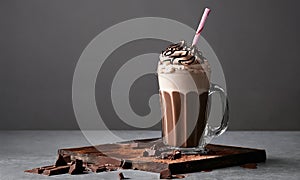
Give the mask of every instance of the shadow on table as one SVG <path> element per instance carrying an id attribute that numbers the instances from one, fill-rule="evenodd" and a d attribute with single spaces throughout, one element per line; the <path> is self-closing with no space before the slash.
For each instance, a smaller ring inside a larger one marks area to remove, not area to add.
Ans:
<path id="1" fill-rule="evenodd" d="M 267 159 L 265 163 L 263 163 L 259 164 L 263 167 L 272 168 L 295 168 L 300 165 L 299 164 L 299 163 L 297 159 L 286 158 L 282 157 L 271 157 L 267 158 Z"/>

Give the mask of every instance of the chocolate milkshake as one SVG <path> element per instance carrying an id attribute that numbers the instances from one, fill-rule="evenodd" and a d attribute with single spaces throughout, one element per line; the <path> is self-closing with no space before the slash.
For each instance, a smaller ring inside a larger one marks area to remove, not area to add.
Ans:
<path id="1" fill-rule="evenodd" d="M 164 143 L 170 146 L 184 148 L 192 148 L 199 147 L 201 139 L 204 134 L 207 122 L 207 108 L 208 96 L 210 85 L 210 67 L 206 59 L 200 53 L 195 46 L 188 47 L 184 41 L 182 41 L 176 44 L 173 44 L 168 47 L 161 53 L 157 71 L 160 90 L 161 107 L 163 115 L 162 122 L 162 134 Z"/>

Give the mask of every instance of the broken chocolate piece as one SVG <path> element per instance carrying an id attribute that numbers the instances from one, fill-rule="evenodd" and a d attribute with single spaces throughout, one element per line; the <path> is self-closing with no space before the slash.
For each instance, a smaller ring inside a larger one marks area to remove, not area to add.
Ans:
<path id="1" fill-rule="evenodd" d="M 185 178 L 185 176 L 180 174 L 178 174 L 172 175 L 169 169 L 167 169 L 160 172 L 160 179 L 180 179 Z"/>
<path id="2" fill-rule="evenodd" d="M 121 168 L 126 169 L 131 169 L 132 167 L 132 162 L 133 161 L 129 160 L 122 159 L 121 162 Z"/>
<path id="3" fill-rule="evenodd" d="M 119 167 L 127 167 L 121 159 L 128 159 L 132 160 L 132 169 L 136 169 L 160 173 L 162 171 L 166 169 L 170 169 L 171 173 L 175 174 L 179 173 L 183 173 L 203 171 L 206 169 L 212 169 L 257 162 L 264 162 L 266 159 L 266 154 L 264 150 L 251 149 L 247 148 L 217 145 L 206 145 L 210 151 L 206 154 L 201 153 L 197 155 L 183 155 L 179 160 L 172 160 L 168 158 L 173 156 L 173 150 L 161 147 L 157 149 L 153 147 L 156 151 L 164 154 L 154 157 L 141 157 L 142 152 L 146 149 L 151 149 L 154 143 L 158 147 L 159 147 L 156 142 L 146 143 L 138 140 L 140 148 L 136 149 L 130 147 L 131 140 L 130 142 L 126 142 L 126 147 L 117 143 L 115 144 L 106 144 L 102 145 L 76 148 L 66 149 L 60 149 L 58 153 L 63 156 L 67 154 L 72 157 L 72 159 L 78 158 L 88 163 L 88 167 L 95 163 L 98 167 L 93 171 L 108 171 L 104 165 L 109 165 L 111 170 L 117 169 Z M 27 172 L 42 173 L 45 169 L 42 167 L 37 169 L 27 171 Z M 56 168 L 54 165 L 46 169 L 49 170 Z M 167 159 L 161 160 L 159 159 L 160 156 Z M 170 173 L 170 172 L 161 173 L 162 175 Z M 211 154 L 216 154 L 216 156 L 211 156 Z M 71 167 L 71 162 L 67 164 Z M 171 175 L 173 179 L 176 175 Z M 177 156 L 175 152 L 175 158 Z"/>
<path id="4" fill-rule="evenodd" d="M 126 179 L 125 178 L 122 172 L 118 174 L 120 180 Z"/>
<path id="5" fill-rule="evenodd" d="M 83 174 L 83 172 L 85 168 L 83 166 L 83 161 L 81 160 L 75 159 L 77 160 L 73 163 L 72 164 L 69 169 L 68 173 L 73 175 L 74 174 Z"/>
<path id="6" fill-rule="evenodd" d="M 56 167 L 52 165 L 53 166 L 47 166 L 35 168 L 33 169 L 23 171 L 25 172 L 37 174 L 42 174 L 45 169 L 54 168 Z"/>
<path id="7" fill-rule="evenodd" d="M 67 165 L 67 163 L 64 158 L 63 155 L 59 154 L 57 159 L 55 163 L 55 166 L 59 167 L 57 166 L 63 166 Z"/>
<path id="8" fill-rule="evenodd" d="M 66 165 L 67 166 L 63 166 L 55 167 L 53 165 L 53 168 L 47 168 L 43 171 L 43 175 L 51 176 L 52 175 L 56 175 L 68 173 L 68 172 L 70 168 L 70 166 Z"/>
<path id="9" fill-rule="evenodd" d="M 64 159 L 66 163 L 70 163 L 71 161 L 71 156 L 69 155 L 63 155 L 63 159 Z"/>
<path id="10" fill-rule="evenodd" d="M 42 174 L 45 169 L 46 168 L 36 168 L 36 172 L 33 173 Z"/>
<path id="11" fill-rule="evenodd" d="M 121 171 L 118 175 L 120 180 L 127 179 L 131 179 L 127 177 L 124 177 L 124 175 Z"/>
<path id="12" fill-rule="evenodd" d="M 175 160 L 181 158 L 181 154 L 182 156 L 181 151 L 177 150 L 175 150 L 172 155 L 172 158 L 170 159 Z"/>
<path id="13" fill-rule="evenodd" d="M 168 169 L 166 169 L 160 172 L 160 179 L 171 179 L 172 177 L 171 171 Z"/>

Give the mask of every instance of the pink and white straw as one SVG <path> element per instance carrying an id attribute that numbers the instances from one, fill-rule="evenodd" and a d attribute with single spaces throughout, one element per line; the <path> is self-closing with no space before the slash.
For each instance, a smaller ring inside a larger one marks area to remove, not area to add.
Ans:
<path id="1" fill-rule="evenodd" d="M 192 46 L 195 46 L 197 43 L 200 36 L 200 34 L 204 27 L 205 22 L 211 10 L 209 8 L 205 8 L 205 9 L 200 22 L 197 30 L 193 40 Z"/>

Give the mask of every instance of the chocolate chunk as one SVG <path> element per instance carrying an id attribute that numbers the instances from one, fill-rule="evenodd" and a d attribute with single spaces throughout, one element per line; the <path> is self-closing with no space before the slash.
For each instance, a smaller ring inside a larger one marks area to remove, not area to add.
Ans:
<path id="1" fill-rule="evenodd" d="M 121 167 L 124 169 L 131 169 L 132 167 L 132 161 L 128 160 L 126 160 L 122 159 L 121 162 Z"/>
<path id="2" fill-rule="evenodd" d="M 127 177 L 126 176 L 125 178 L 122 172 L 121 171 L 118 175 L 120 180 L 127 179 L 131 179 Z"/>
<path id="3" fill-rule="evenodd" d="M 124 175 L 122 174 L 124 173 L 119 173 L 118 175 L 120 180 L 125 179 Z"/>
<path id="4" fill-rule="evenodd" d="M 59 167 L 57 166 L 63 166 L 67 165 L 67 163 L 64 158 L 61 154 L 59 154 L 57 159 L 55 163 L 55 166 Z"/>
<path id="5" fill-rule="evenodd" d="M 36 168 L 36 173 L 38 174 L 42 174 L 44 172 L 45 168 Z"/>
<path id="6" fill-rule="evenodd" d="M 166 169 L 160 172 L 160 179 L 171 179 L 172 177 L 172 175 L 169 169 Z"/>
<path id="7" fill-rule="evenodd" d="M 69 170 L 68 173 L 73 175 L 74 174 L 82 174 L 78 172 L 77 173 L 76 166 L 74 163 L 73 165 L 71 165 Z"/>
<path id="8" fill-rule="evenodd" d="M 181 154 L 182 156 L 181 151 L 177 150 L 175 150 L 172 155 L 172 158 L 170 159 L 175 160 L 181 158 Z"/>
<path id="9" fill-rule="evenodd" d="M 71 161 L 71 156 L 69 155 L 63 155 L 63 159 L 64 159 L 66 163 L 70 163 Z"/>
<path id="10" fill-rule="evenodd" d="M 181 179 L 186 177 L 183 175 L 178 174 L 174 175 L 172 175 L 170 170 L 168 169 L 166 169 L 160 172 L 160 179 Z"/>
<path id="11" fill-rule="evenodd" d="M 75 163 L 72 163 L 72 164 L 69 169 L 68 173 L 73 175 L 74 174 L 83 174 L 83 172 L 85 168 L 83 166 L 83 161 L 81 160 L 76 159 Z"/>
<path id="12" fill-rule="evenodd" d="M 47 166 L 35 168 L 33 169 L 23 171 L 25 172 L 37 174 L 42 174 L 45 169 L 54 168 L 56 167 L 52 165 L 51 166 Z"/>
<path id="13" fill-rule="evenodd" d="M 46 168 L 43 172 L 43 175 L 47 175 L 48 176 L 62 174 L 68 173 L 68 172 L 70 168 L 70 166 L 66 165 L 67 166 L 62 166 L 50 168 Z"/>

